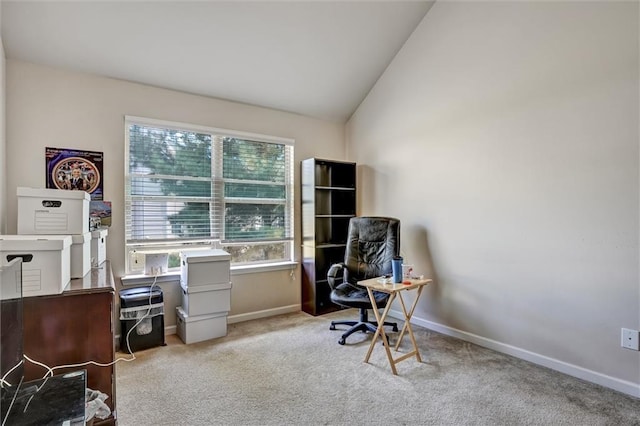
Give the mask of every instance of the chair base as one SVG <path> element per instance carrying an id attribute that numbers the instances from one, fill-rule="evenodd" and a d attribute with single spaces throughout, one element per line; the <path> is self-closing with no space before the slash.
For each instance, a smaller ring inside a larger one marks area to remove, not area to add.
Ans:
<path id="1" fill-rule="evenodd" d="M 349 336 L 357 331 L 375 333 L 378 327 L 378 322 L 368 320 L 368 309 L 360 308 L 360 317 L 359 321 L 347 320 L 331 321 L 330 330 L 336 330 L 336 325 L 348 325 L 350 327 L 341 337 L 338 341 L 339 345 L 344 345 Z M 384 321 L 384 326 L 390 326 L 394 332 L 398 331 L 397 323 L 393 323 Z"/>

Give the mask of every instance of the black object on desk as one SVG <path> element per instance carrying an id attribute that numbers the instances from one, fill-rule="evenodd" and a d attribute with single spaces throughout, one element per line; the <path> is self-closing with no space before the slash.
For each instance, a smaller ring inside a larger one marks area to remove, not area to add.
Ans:
<path id="1" fill-rule="evenodd" d="M 2 419 L 2 424 L 15 426 L 40 425 L 84 425 L 85 416 L 86 370 L 80 370 L 74 372 L 58 375 L 44 379 L 35 380 L 23 383 L 19 386 L 13 386 L 9 388 L 3 388 L 0 400 L 3 416 L 6 412 L 6 417 Z"/>

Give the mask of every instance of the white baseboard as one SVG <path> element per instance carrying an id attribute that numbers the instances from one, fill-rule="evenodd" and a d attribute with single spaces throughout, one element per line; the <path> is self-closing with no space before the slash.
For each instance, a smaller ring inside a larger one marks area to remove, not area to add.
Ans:
<path id="1" fill-rule="evenodd" d="M 227 323 L 230 324 L 242 322 L 257 319 L 265 318 L 278 315 L 301 311 L 299 303 L 294 305 L 285 306 L 264 310 L 235 315 L 231 315 L 227 316 Z M 165 326 L 165 335 L 173 334 L 177 334 L 177 325 Z"/>
<path id="2" fill-rule="evenodd" d="M 227 323 L 229 324 L 264 318 L 283 314 L 297 312 L 301 310 L 299 304 L 297 304 L 270 309 L 231 316 L 227 316 Z M 171 325 L 169 326 L 165 326 L 164 332 L 165 336 L 175 334 L 177 333 L 177 325 Z M 120 333 L 115 336 L 116 347 L 119 347 Z"/>
<path id="3" fill-rule="evenodd" d="M 276 308 L 241 314 L 228 316 L 227 320 L 228 324 L 236 323 L 241 322 L 269 317 L 283 314 L 297 312 L 301 310 L 299 303 L 294 305 L 284 306 Z"/>
<path id="4" fill-rule="evenodd" d="M 609 376 L 536 353 L 470 333 L 420 318 L 413 316 L 411 323 L 421 326 L 439 333 L 472 343 L 546 367 L 562 373 L 612 389 L 640 399 L 640 384 L 638 384 Z M 398 319 L 403 319 L 404 317 L 401 311 L 397 310 L 391 310 L 388 315 Z"/>

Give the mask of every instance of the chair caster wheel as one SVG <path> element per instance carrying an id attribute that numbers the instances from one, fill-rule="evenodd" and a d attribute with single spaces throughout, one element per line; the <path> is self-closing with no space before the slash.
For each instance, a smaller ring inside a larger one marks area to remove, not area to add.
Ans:
<path id="1" fill-rule="evenodd" d="M 330 326 L 330 330 L 336 330 L 336 328 L 334 324 L 331 324 Z"/>
<path id="2" fill-rule="evenodd" d="M 338 343 L 341 345 L 345 345 L 346 342 L 344 338 L 340 338 L 342 339 L 339 339 Z"/>

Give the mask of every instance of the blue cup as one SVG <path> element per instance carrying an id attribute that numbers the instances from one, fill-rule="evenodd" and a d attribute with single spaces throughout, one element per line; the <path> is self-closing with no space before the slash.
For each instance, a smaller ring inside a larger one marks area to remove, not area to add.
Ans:
<path id="1" fill-rule="evenodd" d="M 392 260 L 392 270 L 393 282 L 396 283 L 401 283 L 402 281 L 402 268 L 403 258 L 398 256 L 399 257 L 394 257 Z"/>

